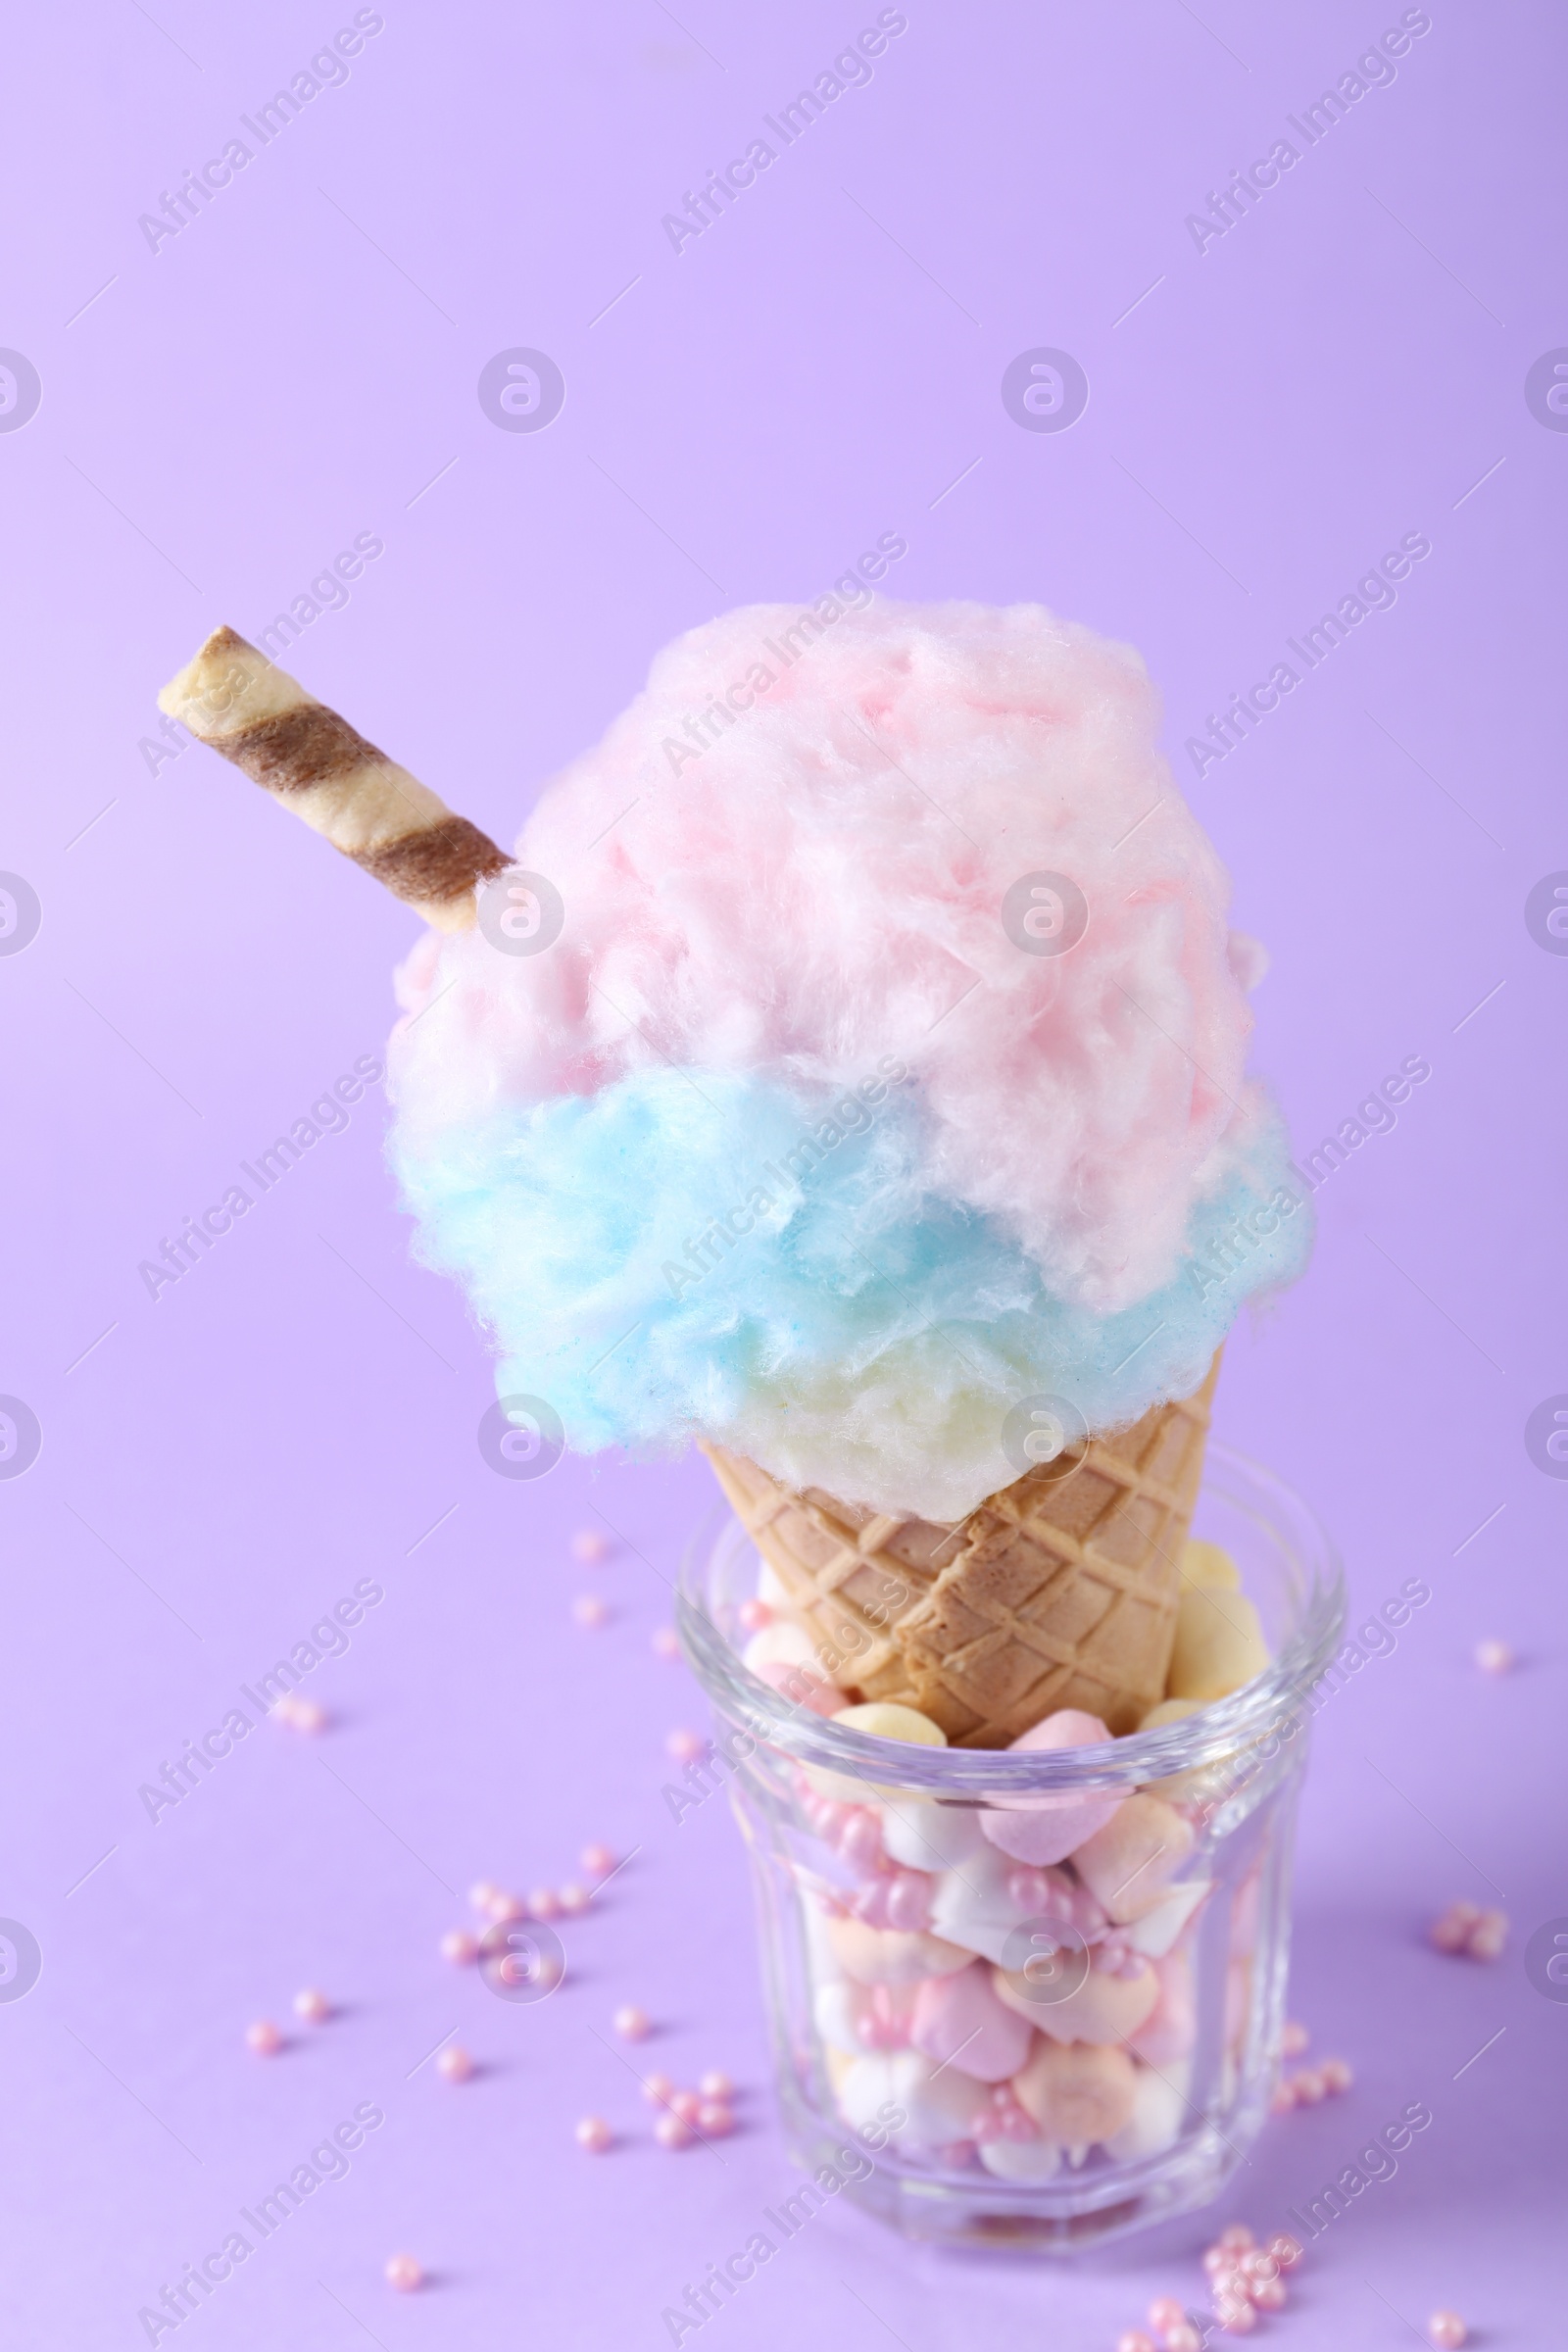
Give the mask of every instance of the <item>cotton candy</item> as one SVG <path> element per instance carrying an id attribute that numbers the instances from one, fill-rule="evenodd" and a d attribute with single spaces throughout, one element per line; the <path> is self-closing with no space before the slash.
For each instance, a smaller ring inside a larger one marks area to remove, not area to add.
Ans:
<path id="1" fill-rule="evenodd" d="M 1310 1217 L 1276 1112 L 1245 1068 L 1250 1018 L 1239 977 L 1260 959 L 1227 934 L 1225 874 L 1154 748 L 1158 702 L 1136 655 L 1035 608 L 872 606 L 831 618 L 755 607 L 697 629 L 658 658 L 645 695 L 542 798 L 516 843 L 515 863 L 560 894 L 563 927 L 539 953 L 509 954 L 485 929 L 422 942 L 401 978 L 406 1012 L 390 1054 L 394 1164 L 425 1262 L 460 1277 L 498 1348 L 500 1392 L 544 1397 L 578 1451 L 668 1452 L 701 1436 L 750 1455 L 777 1477 L 885 1509 L 954 1520 L 1017 1475 L 1005 1418 L 1023 1398 L 1060 1396 L 1097 1432 L 1196 1388 L 1243 1301 L 1292 1278 L 1305 1258 Z M 1020 923 L 1017 884 L 1065 876 L 1086 918 L 1064 950 Z"/>

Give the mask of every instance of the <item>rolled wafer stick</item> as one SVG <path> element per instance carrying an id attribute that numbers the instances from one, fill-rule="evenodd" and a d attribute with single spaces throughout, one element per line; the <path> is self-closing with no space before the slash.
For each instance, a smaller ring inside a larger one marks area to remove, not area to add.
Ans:
<path id="1" fill-rule="evenodd" d="M 474 923 L 476 887 L 511 863 L 505 853 L 471 822 L 452 813 L 440 799 L 230 628 L 222 626 L 212 634 L 189 664 L 158 694 L 159 708 L 235 764 L 438 929 L 460 932 Z"/>

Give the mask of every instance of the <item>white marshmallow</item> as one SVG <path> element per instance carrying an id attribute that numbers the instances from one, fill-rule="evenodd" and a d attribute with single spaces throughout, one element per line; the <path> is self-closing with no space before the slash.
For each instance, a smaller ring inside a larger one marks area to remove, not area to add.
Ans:
<path id="1" fill-rule="evenodd" d="M 916 1797 L 886 1797 L 882 1800 L 883 1845 L 890 1858 L 906 1867 L 931 1873 L 958 1866 L 983 1849 L 985 1841 L 980 1831 L 977 1808 L 937 1803 Z"/>
<path id="2" fill-rule="evenodd" d="M 941 2146 L 968 2136 L 986 2096 L 975 2082 L 951 2069 L 939 2072 L 930 2060 L 914 2050 L 871 2055 L 857 2059 L 836 2091 L 843 2116 L 855 2130 L 887 2129 L 889 2137 L 900 2145 Z M 889 2106 L 904 2113 L 904 2123 L 887 2128 L 884 2113 Z"/>
<path id="3" fill-rule="evenodd" d="M 772 1664 L 816 1666 L 815 1649 L 804 1628 L 796 1621 L 781 1617 L 752 1636 L 742 1654 L 742 1663 L 755 1674 L 763 1666 Z"/>
<path id="4" fill-rule="evenodd" d="M 1120 2161 L 1133 2161 L 1161 2153 L 1175 2142 L 1190 2113 L 1185 2095 L 1191 2068 L 1187 2062 L 1179 2061 L 1161 2071 L 1146 2066 L 1137 2066 L 1133 2112 L 1128 2124 L 1104 2143 L 1108 2153 Z"/>
<path id="5" fill-rule="evenodd" d="M 939 1877 L 932 1902 L 931 1929 L 948 1940 L 1001 1964 L 1010 1933 L 1034 1912 L 1016 1902 L 1007 1889 L 1007 1881 L 1020 1867 L 1015 1861 L 986 1843 L 982 1848 Z"/>
<path id="6" fill-rule="evenodd" d="M 1062 2159 L 1060 2147 L 1056 2143 L 1041 2138 L 1025 2141 L 999 2138 L 981 2142 L 979 2148 L 980 2163 L 994 2176 L 1004 2180 L 1028 2182 L 1049 2179 L 1060 2169 Z"/>
<path id="7" fill-rule="evenodd" d="M 1170 1952 L 1211 1889 L 1211 1881 L 1197 1880 L 1179 1883 L 1165 1892 L 1156 1906 L 1126 1930 L 1126 1941 L 1134 1949 L 1152 1959 L 1162 1958 Z"/>

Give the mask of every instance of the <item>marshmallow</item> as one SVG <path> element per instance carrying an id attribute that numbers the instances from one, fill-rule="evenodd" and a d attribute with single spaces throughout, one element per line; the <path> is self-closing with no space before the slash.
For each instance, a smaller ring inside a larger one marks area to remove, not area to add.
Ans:
<path id="1" fill-rule="evenodd" d="M 776 1571 L 760 1552 L 753 1552 L 759 1563 L 756 1597 L 771 1607 L 787 1611 L 793 1607 L 793 1597 Z"/>
<path id="2" fill-rule="evenodd" d="M 878 1930 L 853 1918 L 832 1918 L 826 1922 L 828 1944 L 841 1970 L 860 1985 L 898 1985 L 913 1984 L 924 1978 L 951 1974 L 970 1963 L 971 1953 L 931 1934 Z"/>
<path id="3" fill-rule="evenodd" d="M 1132 2114 L 1127 2124 L 1107 2140 L 1107 2153 L 1120 2161 L 1135 2161 L 1162 2153 L 1179 2137 L 1189 2111 L 1186 2092 L 1190 2068 L 1180 2062 L 1163 2072 L 1145 2065 L 1135 2068 L 1136 2083 Z"/>
<path id="4" fill-rule="evenodd" d="M 1042 2138 L 1023 2141 L 1004 2137 L 982 2141 L 978 2150 L 981 2163 L 994 2176 L 1004 2180 L 1026 2182 L 1049 2179 L 1061 2168 L 1061 2150 L 1056 2142 Z"/>
<path id="5" fill-rule="evenodd" d="M 1014 2082 L 1014 2094 L 1048 2140 L 1071 2148 L 1107 2140 L 1126 2128 L 1134 2114 L 1137 2085 L 1134 2065 L 1122 2050 L 1106 2047 L 1069 2047 L 1043 2040 Z"/>
<path id="6" fill-rule="evenodd" d="M 1184 1719 L 1200 1710 L 1200 1701 L 1191 1698 L 1166 1698 L 1149 1710 L 1139 1723 L 1138 1730 L 1142 1732 L 1158 1729 Z"/>
<path id="7" fill-rule="evenodd" d="M 1112 1792 L 1078 1795 L 1059 1794 L 1002 1799 L 982 1813 L 981 1826 L 986 1838 L 1015 1860 L 1043 1867 L 1062 1860 L 1113 1816 L 1122 1800 Z M 1052 1751 L 1110 1741 L 1111 1735 L 1102 1720 L 1078 1709 L 1061 1709 L 1047 1717 L 1011 1741 L 1011 1751 Z"/>
<path id="8" fill-rule="evenodd" d="M 742 1662 L 749 1671 L 760 1674 L 763 1667 L 777 1665 L 798 1665 L 815 1669 L 816 1661 L 814 1646 L 805 1629 L 797 1620 L 782 1615 L 750 1638 L 742 1653 Z"/>
<path id="9" fill-rule="evenodd" d="M 910 2037 L 914 2047 L 934 2060 L 983 2082 L 1001 2082 L 1010 2078 L 1026 2061 L 1031 2035 L 1031 2023 L 1012 2012 L 999 1999 L 983 1964 L 976 1962 L 953 1975 L 925 1981 L 915 1993 Z"/>
<path id="10" fill-rule="evenodd" d="M 1008 1885 L 1017 1877 L 1017 1866 L 993 1848 L 983 1847 L 970 1858 L 940 1876 L 932 1904 L 931 1923 L 934 1934 L 999 1964 L 1004 1960 L 1008 1937 L 1023 1920 L 1039 1915 L 1040 1903 L 1020 1901 Z"/>
<path id="11" fill-rule="evenodd" d="M 843 2118 L 857 2131 L 888 2130 L 889 2137 L 902 2145 L 943 2146 L 968 2136 L 983 2098 L 973 2081 L 951 2069 L 939 2072 L 923 2054 L 913 2050 L 862 2056 L 852 2064 L 836 2087 Z M 889 2106 L 903 2113 L 906 2121 L 890 2130 L 885 2119 Z"/>
<path id="12" fill-rule="evenodd" d="M 892 1702 L 865 1702 L 847 1707 L 835 1718 L 839 1726 L 874 1738 L 906 1744 L 944 1747 L 948 1744 L 946 1736 L 933 1720 L 914 1708 Z M 805 1768 L 809 1783 L 821 1793 L 849 1803 L 861 1803 L 880 1795 L 900 1796 L 903 1792 L 896 1787 L 883 1790 L 877 1785 L 809 1765 Z M 897 1770 L 897 1758 L 889 1758 L 889 1770 Z"/>
<path id="13" fill-rule="evenodd" d="M 1056 2043 L 1116 2044 L 1139 2033 L 1156 2006 L 1160 1983 L 1152 1967 L 1145 1963 L 1135 1975 L 1115 1975 L 1091 1966 L 1074 1989 L 1057 1999 L 1043 1997 L 1054 1987 L 1032 1982 L 1024 1972 L 995 1971 L 994 1986 L 1001 2000 Z M 1066 1983 L 1074 1973 L 1070 1951 Z"/>
<path id="14" fill-rule="evenodd" d="M 1188 1822 L 1172 1806 L 1144 1791 L 1125 1800 L 1111 1821 L 1096 1832 L 1072 1856 L 1075 1869 L 1114 1922 L 1125 1925 L 1154 1910 L 1194 1845 L 1194 1834 Z"/>
<path id="15" fill-rule="evenodd" d="M 1158 1988 L 1155 2004 L 1144 2024 L 1128 2037 L 1128 2048 L 1151 2064 L 1168 2071 L 1174 2063 L 1187 2059 L 1197 2040 L 1197 2018 L 1191 1955 L 1179 1951 L 1154 1966 Z"/>
<path id="16" fill-rule="evenodd" d="M 1171 1951 L 1211 1890 L 1211 1881 L 1196 1880 L 1177 1884 L 1168 1889 L 1157 1905 L 1126 1930 L 1125 1940 L 1131 1948 L 1152 1959 L 1162 1958 Z"/>
<path id="17" fill-rule="evenodd" d="M 1179 1574 L 1184 1584 L 1238 1592 L 1242 1589 L 1240 1572 L 1233 1558 L 1219 1545 L 1190 1537 L 1184 1544 L 1179 1560 Z"/>
<path id="18" fill-rule="evenodd" d="M 1227 1696 L 1260 1674 L 1270 1661 L 1255 1606 L 1245 1595 L 1215 1586 L 1187 1585 L 1180 1593 L 1167 1691 L 1168 1696 L 1207 1702 Z"/>
<path id="19" fill-rule="evenodd" d="M 753 1667 L 759 1678 L 786 1698 L 793 1706 L 802 1707 L 825 1719 L 832 1719 L 843 1712 L 847 1703 L 843 1691 L 834 1684 L 824 1679 L 811 1667 L 802 1664 L 776 1662 Z"/>
<path id="20" fill-rule="evenodd" d="M 885 1985 L 870 1989 L 842 1979 L 818 1986 L 813 1998 L 813 2019 L 819 2038 L 832 2049 L 854 2056 L 908 2046 L 918 1987 Z"/>
<path id="21" fill-rule="evenodd" d="M 976 1807 L 940 1803 L 912 1796 L 889 1796 L 882 1799 L 883 1844 L 889 1858 L 909 1868 L 935 1873 L 961 1865 L 985 1848 Z"/>

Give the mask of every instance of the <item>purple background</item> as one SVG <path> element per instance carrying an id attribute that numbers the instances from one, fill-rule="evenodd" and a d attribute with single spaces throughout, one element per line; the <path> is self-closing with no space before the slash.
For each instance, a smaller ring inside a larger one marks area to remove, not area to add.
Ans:
<path id="1" fill-rule="evenodd" d="M 661 642 L 733 602 L 815 595 L 882 531 L 906 535 L 897 594 L 1040 600 L 1142 648 L 1166 696 L 1171 759 L 1236 876 L 1236 920 L 1270 944 L 1257 1047 L 1307 1151 L 1410 1054 L 1433 1075 L 1324 1188 L 1312 1273 L 1227 1359 L 1218 1427 L 1305 1490 L 1345 1548 L 1358 1617 L 1418 1575 L 1435 1597 L 1324 1714 L 1302 1827 L 1294 2011 L 1358 2069 L 1349 2096 L 1272 2125 L 1227 2206 L 1267 2230 L 1412 2098 L 1435 2124 L 1314 2249 L 1272 2337 L 1394 2347 L 1436 2303 L 1457 2304 L 1485 2345 L 1541 2346 L 1561 2290 L 1541 2238 L 1560 2200 L 1567 2016 L 1527 1983 L 1523 1941 L 1568 1906 L 1560 1832 L 1562 1489 L 1526 1456 L 1526 1414 L 1568 1383 L 1562 1348 L 1560 961 L 1526 932 L 1526 893 L 1567 860 L 1560 769 L 1562 473 L 1568 446 L 1526 408 L 1526 369 L 1568 337 L 1560 274 L 1562 17 L 1544 6 L 1434 4 L 1432 30 L 1239 224 L 1199 254 L 1184 219 L 1400 16 L 1392 4 L 908 7 L 908 31 L 710 231 L 675 255 L 660 219 L 876 16 L 870 5 L 407 8 L 197 220 L 154 255 L 136 223 L 353 14 L 157 2 L 14 19 L 2 178 L 15 243 L 0 335 L 41 372 L 42 408 L 0 447 L 11 680 L 1 860 L 39 892 L 42 932 L 0 969 L 7 1052 L 1 1383 L 41 1417 L 42 1456 L 0 1495 L 2 1911 L 40 1938 L 42 1981 L 0 2016 L 11 2331 L 31 2347 L 140 2343 L 136 2313 L 355 2106 L 375 2099 L 387 2124 L 186 2326 L 209 2348 L 664 2343 L 660 2312 L 792 2184 L 770 2109 L 741 1846 L 721 1804 L 669 1821 L 663 1737 L 703 1716 L 688 1674 L 650 1654 L 706 1470 L 564 1466 L 537 1487 L 493 1477 L 474 1444 L 489 1374 L 458 1296 L 411 1267 L 381 1160 L 378 1093 L 155 1304 L 136 1266 L 383 1034 L 411 918 L 198 747 L 149 774 L 154 692 L 220 618 L 254 635 L 362 531 L 386 551 L 288 657 L 304 680 L 504 841 L 545 779 L 630 698 Z M 830 2210 L 710 2325 L 731 2345 L 1106 2346 L 1161 2288 L 1195 2297 L 1203 2223 L 1064 2267 L 941 2257 Z M 590 1837 L 640 1849 L 597 1914 L 568 1931 L 569 1984 L 540 2008 L 509 2008 L 435 1954 L 472 1878 L 560 1884 Z M 334 1719 L 317 1743 L 267 1725 L 155 1826 L 136 1789 L 364 1576 L 387 1597 L 311 1684 Z M 1183 742 L 1409 531 L 1433 554 L 1243 746 L 1195 781 Z M 713 2152 L 662 2153 L 608 2018 L 627 1998 L 662 2021 L 638 2063 L 738 2077 L 746 2129 Z M 999 397 L 1005 365 L 1040 344 L 1072 352 L 1093 391 L 1070 432 L 1020 431 Z M 479 369 L 515 344 L 552 354 L 568 395 L 548 432 L 502 433 L 478 407 Z M 1491 1968 L 1431 1953 L 1424 1925 L 1457 1893 L 1511 1911 L 1509 1956 Z M 344 2007 L 269 2065 L 240 2036 L 313 1982 Z M 417 2061 L 455 2027 L 484 2071 L 457 2089 Z M 569 1564 L 571 1531 L 609 1521 L 625 1541 L 602 1571 Z M 601 2162 L 570 2141 L 588 2109 L 629 2134 Z M 437 2282 L 404 2300 L 379 2276 L 404 2247 Z M 1504 1683 L 1470 1662 L 1490 1633 L 1521 1653 Z M 570 1620 L 580 1591 L 612 1603 L 599 1634 Z"/>

